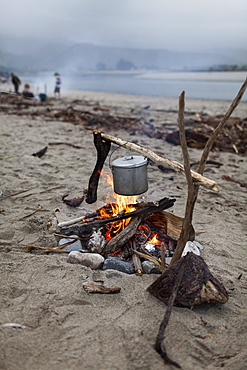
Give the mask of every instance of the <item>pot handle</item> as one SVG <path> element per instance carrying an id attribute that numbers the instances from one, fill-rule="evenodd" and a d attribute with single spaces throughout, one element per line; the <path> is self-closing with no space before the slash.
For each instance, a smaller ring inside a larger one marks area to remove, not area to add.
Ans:
<path id="1" fill-rule="evenodd" d="M 109 157 L 109 167 L 111 170 L 112 171 L 111 161 L 110 163 L 110 161 L 112 156 L 115 151 L 121 148 L 121 147 L 118 146 L 118 147 L 114 149 L 111 153 Z M 128 142 L 127 140 L 123 145 L 127 144 Z"/>

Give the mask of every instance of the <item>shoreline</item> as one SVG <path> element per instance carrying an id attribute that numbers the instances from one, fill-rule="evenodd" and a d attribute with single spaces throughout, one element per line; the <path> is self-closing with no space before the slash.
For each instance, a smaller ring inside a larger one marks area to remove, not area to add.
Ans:
<path id="1" fill-rule="evenodd" d="M 237 92 L 246 77 L 246 72 L 218 72 L 207 72 L 206 76 L 201 72 L 177 72 L 155 71 L 141 71 L 83 71 L 76 73 L 62 73 L 62 87 L 61 91 L 64 96 L 70 91 L 80 91 L 81 93 L 118 94 L 125 96 L 133 96 L 132 100 L 139 97 L 159 99 L 178 99 L 180 94 L 184 89 L 186 99 L 217 102 L 218 101 L 226 101 L 231 102 L 234 98 L 234 92 Z M 32 85 L 32 93 L 37 94 L 40 92 L 46 92 L 48 96 L 53 96 L 54 82 L 54 78 L 53 73 L 49 72 L 42 74 L 25 74 L 20 76 L 23 88 L 24 83 L 28 83 Z M 11 83 L 4 87 L 5 91 L 11 89 Z M 242 97 L 242 101 L 247 103 L 247 94 Z"/>
<path id="2" fill-rule="evenodd" d="M 151 109 L 166 110 L 178 110 L 179 97 L 165 97 L 144 95 L 128 94 L 104 92 L 84 90 L 76 90 L 70 89 L 68 90 L 61 88 L 61 98 L 60 103 L 72 100 L 92 100 L 108 106 L 129 107 L 133 108 L 147 106 L 151 105 Z M 225 114 L 232 101 L 231 100 L 197 99 L 187 98 L 185 93 L 185 111 L 194 111 L 200 113 L 205 113 L 212 115 Z M 241 101 L 239 105 L 232 115 L 242 119 L 247 117 L 247 101 Z M 0 92 L 15 93 L 11 83 L 0 84 Z M 48 88 L 48 98 L 53 98 L 53 92 Z M 35 91 L 35 86 L 33 85 L 31 90 Z"/>

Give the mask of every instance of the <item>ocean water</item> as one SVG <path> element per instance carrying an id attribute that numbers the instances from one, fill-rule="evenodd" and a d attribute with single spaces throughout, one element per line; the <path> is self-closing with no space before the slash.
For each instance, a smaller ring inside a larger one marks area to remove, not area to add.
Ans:
<path id="1" fill-rule="evenodd" d="M 61 73 L 62 83 L 62 90 L 83 90 L 109 92 L 115 93 L 170 97 L 177 97 L 184 91 L 187 98 L 200 99 L 225 100 L 233 100 L 247 76 L 247 72 L 174 72 L 152 71 L 137 71 L 125 72 L 113 71 L 111 72 L 106 71 L 102 72 L 87 72 L 75 73 Z M 41 91 L 46 84 L 48 94 L 52 94 L 54 83 L 53 73 L 36 76 L 25 76 L 26 79 L 29 78 L 29 82 L 34 83 Z M 245 93 L 242 100 L 247 102 L 247 94 Z"/>

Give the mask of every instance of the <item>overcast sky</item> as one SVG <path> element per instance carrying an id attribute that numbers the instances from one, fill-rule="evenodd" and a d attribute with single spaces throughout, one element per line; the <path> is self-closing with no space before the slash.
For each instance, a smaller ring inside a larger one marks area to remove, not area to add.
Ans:
<path id="1" fill-rule="evenodd" d="M 68 40 L 91 43 L 98 45 L 143 48 L 153 48 L 177 50 L 199 51 L 218 48 L 236 48 L 247 49 L 247 0 L 102 0 L 0 0 L 0 35 L 5 36 L 9 35 L 42 37 L 59 40 Z"/>

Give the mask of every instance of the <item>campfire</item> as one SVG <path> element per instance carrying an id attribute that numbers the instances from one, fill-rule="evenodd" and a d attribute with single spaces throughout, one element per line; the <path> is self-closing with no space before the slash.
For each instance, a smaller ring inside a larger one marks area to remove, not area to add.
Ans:
<path id="1" fill-rule="evenodd" d="M 105 258 L 109 258 L 113 257 L 130 261 L 131 259 L 136 266 L 136 258 L 143 260 L 148 259 L 154 262 L 160 267 L 162 264 L 162 258 L 171 258 L 175 250 L 182 223 L 182 219 L 169 212 L 161 210 L 172 206 L 175 200 L 165 198 L 159 202 L 151 203 L 138 202 L 138 196 L 123 196 L 113 192 L 113 178 L 107 174 L 107 182 L 112 186 L 112 194 L 115 200 L 110 202 L 111 197 L 108 193 L 106 204 L 102 207 L 97 209 L 94 213 L 86 215 L 82 222 L 80 229 L 80 237 L 84 237 L 90 232 L 89 240 L 82 241 L 83 249 L 102 254 Z M 136 270 L 140 272 L 140 264 L 137 263 Z M 157 208 L 156 212 L 152 211 Z"/>

